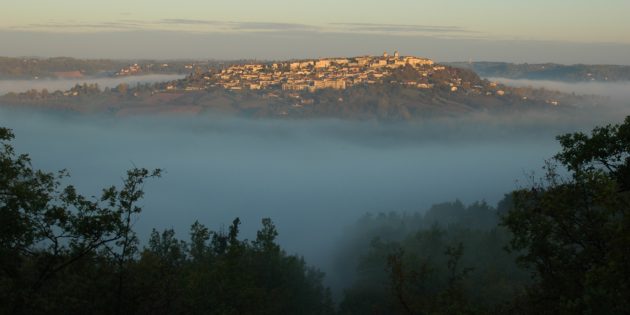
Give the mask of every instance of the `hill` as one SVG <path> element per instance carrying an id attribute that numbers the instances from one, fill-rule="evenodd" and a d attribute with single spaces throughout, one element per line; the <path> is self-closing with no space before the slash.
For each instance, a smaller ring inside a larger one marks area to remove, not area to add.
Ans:
<path id="1" fill-rule="evenodd" d="M 473 70 L 483 77 L 500 77 L 514 79 L 548 80 L 574 82 L 581 82 L 598 81 L 603 82 L 626 81 L 630 81 L 630 66 L 616 65 L 586 65 L 582 64 L 570 65 L 564 65 L 551 63 L 539 64 L 518 64 L 499 62 L 456 62 L 447 64 L 451 66 Z"/>
<path id="2" fill-rule="evenodd" d="M 570 110 L 572 106 L 597 101 L 592 98 L 533 88 L 514 88 L 483 79 L 471 70 L 437 64 L 426 58 L 410 56 L 399 56 L 396 52 L 395 56 L 363 56 L 347 58 L 330 58 L 311 60 L 296 60 L 274 63 L 238 63 L 206 70 L 197 68 L 184 79 L 150 85 L 129 86 L 122 84 L 115 88 L 102 90 L 96 85 L 83 84 L 66 91 L 30 91 L 19 94 L 10 93 L 0 99 L 1 104 L 86 113 L 108 113 L 116 115 L 129 115 L 167 113 L 203 114 L 218 113 L 250 117 L 305 118 L 375 119 L 388 121 L 407 120 L 431 117 L 460 115 L 477 112 L 496 112 L 501 113 L 534 110 Z"/>

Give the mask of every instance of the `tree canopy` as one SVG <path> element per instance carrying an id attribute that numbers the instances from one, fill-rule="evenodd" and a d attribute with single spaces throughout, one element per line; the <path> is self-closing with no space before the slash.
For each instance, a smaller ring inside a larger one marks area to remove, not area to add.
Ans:
<path id="1" fill-rule="evenodd" d="M 346 230 L 335 253 L 338 267 L 348 284 L 340 295 L 336 309 L 329 289 L 324 286 L 324 273 L 307 264 L 301 256 L 287 254 L 277 242 L 278 231 L 270 218 L 264 218 L 254 240 L 240 238 L 240 219 L 236 218 L 225 230 L 213 231 L 200 222 L 192 223 L 187 241 L 179 238 L 173 229 L 153 230 L 147 243 L 141 245 L 132 226 L 142 210 L 137 204 L 144 196 L 144 185 L 147 180 L 161 176 L 161 171 L 135 168 L 128 171 L 121 185 L 105 188 L 98 197 L 84 197 L 74 186 L 64 184 L 70 179 L 67 171 L 52 173 L 33 168 L 28 155 L 16 153 L 11 144 L 14 136 L 11 130 L 0 127 L 0 314 L 535 314 L 630 314 L 630 121 L 629 117 L 621 124 L 598 127 L 588 134 L 579 132 L 558 136 L 562 148 L 545 167 L 545 176 L 528 187 L 510 193 L 494 207 L 482 201 L 466 205 L 458 200 L 434 205 L 424 212 L 367 214 Z"/>
<path id="2" fill-rule="evenodd" d="M 621 124 L 595 128 L 590 135 L 579 132 L 558 136 L 563 149 L 548 166 L 545 179 L 529 188 L 514 192 L 514 208 L 503 217 L 503 224 L 513 232 L 514 236 L 510 244 L 511 249 L 520 253 L 519 260 L 524 266 L 532 268 L 537 284 L 530 289 L 531 306 L 557 313 L 585 312 L 599 314 L 621 314 L 630 312 L 630 282 L 630 194 L 628 190 L 630 163 L 630 116 Z M 568 177 L 559 176 L 556 171 L 558 166 L 565 167 L 570 172 Z"/>
<path id="3" fill-rule="evenodd" d="M 0 127 L 0 223 L 0 314 L 327 314 L 333 311 L 329 290 L 322 285 L 323 273 L 307 265 L 301 257 L 286 254 L 274 240 L 278 233 L 271 219 L 263 219 L 255 241 L 239 240 L 239 218 L 235 219 L 227 233 L 211 231 L 197 221 L 191 226 L 190 242 L 178 240 L 173 230 L 153 231 L 148 243 L 141 249 L 132 225 L 142 210 L 136 203 L 144 196 L 143 185 L 147 179 L 161 176 L 161 170 L 131 169 L 120 187 L 104 188 L 99 198 L 89 198 L 79 194 L 74 186 L 61 184 L 69 178 L 67 172 L 50 173 L 32 168 L 29 155 L 17 155 L 10 143 L 14 136 L 10 130 Z"/>

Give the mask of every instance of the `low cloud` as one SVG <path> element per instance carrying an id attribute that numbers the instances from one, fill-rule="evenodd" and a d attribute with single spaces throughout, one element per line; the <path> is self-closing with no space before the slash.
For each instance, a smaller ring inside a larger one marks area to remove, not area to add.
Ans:
<path id="1" fill-rule="evenodd" d="M 448 37 L 457 36 L 464 37 L 481 36 L 479 32 L 457 26 L 446 26 L 394 24 L 356 23 L 333 23 L 322 25 L 314 25 L 298 23 L 288 23 L 261 21 L 250 21 L 246 22 L 177 18 L 147 21 L 122 19 L 110 22 L 88 23 L 75 23 L 55 22 L 31 24 L 21 27 L 14 27 L 13 29 L 56 31 L 66 31 L 70 30 L 74 32 L 87 31 L 96 31 L 163 30 L 184 32 L 207 33 L 236 32 L 240 33 L 257 32 L 267 32 L 288 33 L 301 32 L 327 34 L 337 34 L 341 33 L 348 34 L 383 34 L 406 35 L 417 35 L 441 37 Z"/>
<path id="2" fill-rule="evenodd" d="M 295 23 L 258 22 L 243 22 L 227 21 L 207 20 L 185 19 L 164 19 L 158 21 L 157 24 L 182 25 L 214 26 L 225 30 L 244 31 L 282 31 L 305 30 L 319 30 L 318 27 L 311 25 Z"/>
<path id="3" fill-rule="evenodd" d="M 319 27 L 304 24 L 286 23 L 279 23 L 257 22 L 233 22 L 232 24 L 235 30 L 275 30 L 279 31 L 290 30 L 319 30 Z"/>
<path id="4" fill-rule="evenodd" d="M 181 25 L 225 25 L 226 22 L 212 20 L 208 20 L 186 19 L 163 19 L 158 21 L 157 20 L 157 24 Z"/>
<path id="5" fill-rule="evenodd" d="M 163 19 L 155 21 L 127 20 L 120 20 L 112 22 L 92 23 L 63 23 L 59 22 L 39 23 L 29 24 L 22 28 L 29 30 L 61 30 L 66 31 L 71 30 L 75 31 L 96 30 L 119 31 L 136 30 L 173 30 L 173 28 L 180 31 L 208 32 L 206 33 L 232 31 L 239 32 L 262 31 L 274 32 L 293 31 L 323 31 L 323 28 L 317 26 L 297 23 L 282 23 L 258 21 L 252 22 L 221 21 L 217 20 L 179 19 Z M 21 27 L 15 27 L 17 30 Z"/>
<path id="6" fill-rule="evenodd" d="M 38 23 L 30 24 L 25 27 L 28 29 L 61 29 L 65 31 L 81 31 L 93 29 L 102 30 L 109 30 L 107 31 L 116 30 L 140 30 L 144 28 L 142 24 L 138 23 L 133 23 L 122 21 L 117 21 L 115 22 L 89 23 L 59 23 L 55 22 L 45 23 Z"/>
<path id="7" fill-rule="evenodd" d="M 346 31 L 355 32 L 368 32 L 391 33 L 461 33 L 478 34 L 479 32 L 456 26 L 443 26 L 421 25 L 397 24 L 386 24 L 364 23 L 332 23 L 331 25 L 342 29 Z"/>

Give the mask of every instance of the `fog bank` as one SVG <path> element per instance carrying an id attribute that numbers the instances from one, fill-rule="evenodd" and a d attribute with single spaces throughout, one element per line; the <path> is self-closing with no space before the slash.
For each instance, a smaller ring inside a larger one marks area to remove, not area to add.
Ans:
<path id="1" fill-rule="evenodd" d="M 336 238 L 344 228 L 366 212 L 417 211 L 436 203 L 457 198 L 467 203 L 483 199 L 494 204 L 507 192 L 526 184 L 528 172 L 540 169 L 544 161 L 560 149 L 553 137 L 563 129 L 572 130 L 574 123 L 554 124 L 516 119 L 492 122 L 486 118 L 479 117 L 471 120 L 400 125 L 384 125 L 372 122 L 358 123 L 343 121 L 254 121 L 237 119 L 185 118 L 137 118 L 123 119 L 43 116 L 35 113 L 1 111 L 0 124 L 14 129 L 16 136 L 15 146 L 18 152 L 30 152 L 36 167 L 48 170 L 68 169 L 80 191 L 89 195 L 98 194 L 99 188 L 119 183 L 125 170 L 134 166 L 165 169 L 165 177 L 147 183 L 142 216 L 136 227 L 142 240 L 146 238 L 151 228 L 175 228 L 180 237 L 186 238 L 189 227 L 196 219 L 214 229 L 219 229 L 236 217 L 241 217 L 245 237 L 253 238 L 261 218 L 272 217 L 280 232 L 279 241 L 290 252 L 303 254 L 311 264 L 327 269 Z"/>
<path id="2" fill-rule="evenodd" d="M 34 89 L 39 90 L 46 89 L 51 92 L 57 90 L 65 91 L 73 87 L 77 84 L 81 84 L 85 83 L 92 84 L 97 83 L 103 89 L 107 87 L 112 88 L 122 83 L 126 83 L 132 86 L 138 84 L 153 83 L 181 79 L 185 75 L 171 74 L 161 74 L 157 75 L 152 75 L 130 76 L 111 78 L 93 78 L 89 77 L 78 79 L 51 79 L 29 80 L 0 80 L 0 96 L 10 92 L 19 93 Z"/>
<path id="3" fill-rule="evenodd" d="M 609 97 L 616 104 L 622 103 L 625 104 L 630 104 L 630 82 L 565 82 L 545 80 L 512 79 L 497 77 L 488 77 L 487 79 L 491 81 L 500 82 L 507 85 L 517 87 L 527 87 L 544 88 L 550 90 L 555 90 L 567 93 L 574 93 L 580 95 L 599 95 Z"/>
<path id="4" fill-rule="evenodd" d="M 147 182 L 143 214 L 135 226 L 141 239 L 146 240 L 151 228 L 175 228 L 179 238 L 187 238 L 190 225 L 196 220 L 215 230 L 226 226 L 237 216 L 243 221 L 243 236 L 253 239 L 261 218 L 272 217 L 279 231 L 279 242 L 288 252 L 304 255 L 308 262 L 330 272 L 333 247 L 345 228 L 367 212 L 420 211 L 435 203 L 460 199 L 466 204 L 482 199 L 494 205 L 507 192 L 530 184 L 527 179 L 534 170 L 540 176 L 543 163 L 561 149 L 554 138 L 560 133 L 591 130 L 596 125 L 619 122 L 630 112 L 627 106 L 604 106 L 554 114 L 550 112 L 501 116 L 480 114 L 458 118 L 438 119 L 395 124 L 330 120 L 251 120 L 223 117 L 141 117 L 121 118 L 78 115 L 56 115 L 0 108 L 0 125 L 14 129 L 16 151 L 30 154 L 36 167 L 51 171 L 68 168 L 72 176 L 71 181 L 85 195 L 97 195 L 102 187 L 120 183 L 125 171 L 133 166 L 165 169 L 163 178 Z M 629 92 L 614 84 L 606 89 Z M 579 85 L 566 85 L 575 88 L 584 91 Z"/>

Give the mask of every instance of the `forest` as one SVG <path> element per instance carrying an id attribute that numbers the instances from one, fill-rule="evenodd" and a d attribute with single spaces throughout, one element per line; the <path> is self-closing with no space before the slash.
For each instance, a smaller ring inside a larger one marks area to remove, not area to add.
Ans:
<path id="1" fill-rule="evenodd" d="M 38 58 L 27 57 L 23 58 L 9 57 L 0 57 L 0 79 L 53 79 L 62 77 L 64 72 L 76 72 L 80 74 L 78 78 L 85 77 L 111 77 L 115 76 L 116 72 L 132 65 L 137 64 L 139 68 L 137 75 L 160 74 L 170 74 L 174 73 L 185 74 L 192 71 L 185 66 L 193 64 L 208 66 L 215 66 L 221 62 L 177 60 L 154 61 L 156 60 L 123 60 L 101 59 L 79 59 L 68 57 Z"/>
<path id="2" fill-rule="evenodd" d="M 188 109 L 192 114 L 201 116 L 219 114 L 247 118 L 325 119 L 330 118 L 359 121 L 374 120 L 389 122 L 410 121 L 436 117 L 445 117 L 484 112 L 495 114 L 510 114 L 528 112 L 577 112 L 581 106 L 588 104 L 600 104 L 608 100 L 604 97 L 577 95 L 550 90 L 525 87 L 513 88 L 502 88 L 510 93 L 503 96 L 464 92 L 451 92 L 449 85 L 439 85 L 434 89 L 420 89 L 388 83 L 356 86 L 343 90 L 322 89 L 313 93 L 276 90 L 251 90 L 233 91 L 215 87 L 199 91 L 186 91 L 184 87 L 177 91 L 165 91 L 166 83 L 129 85 L 124 83 L 112 88 L 85 83 L 78 84 L 66 91 L 31 90 L 21 93 L 9 93 L 0 97 L 0 106 L 16 108 L 36 108 L 45 110 L 78 113 L 104 114 L 126 116 L 131 112 L 148 114 L 177 112 Z M 184 85 L 187 79 L 172 82 Z"/>
<path id="3" fill-rule="evenodd" d="M 141 201 L 145 196 L 143 188 L 163 175 L 163 170 L 129 169 L 121 184 L 104 188 L 99 196 L 82 196 L 70 182 L 67 170 L 52 172 L 35 168 L 29 156 L 14 149 L 15 136 L 10 129 L 0 128 L 0 266 L 0 314 L 581 314 L 630 314 L 630 151 L 630 115 L 623 122 L 594 128 L 590 133 L 576 132 L 557 136 L 562 149 L 546 163 L 544 177 L 531 179 L 529 185 L 508 193 L 496 206 L 481 201 L 466 205 L 458 200 L 433 205 L 425 211 L 411 212 L 367 213 L 348 229 L 332 254 L 347 286 L 338 297 L 325 285 L 326 275 L 299 255 L 288 254 L 277 241 L 279 232 L 271 218 L 262 219 L 258 232 L 251 241 L 242 237 L 240 219 L 236 217 L 226 229 L 212 231 L 202 222 L 192 222 L 189 231 L 152 230 L 147 242 L 141 242 L 133 226 L 142 214 Z"/>
<path id="4" fill-rule="evenodd" d="M 475 62 L 469 63 L 461 62 L 449 63 L 449 65 L 473 70 L 483 77 L 498 77 L 514 79 L 547 80 L 574 82 L 582 82 L 599 81 L 603 82 L 624 81 L 630 81 L 630 76 L 628 74 L 629 66 L 621 65 L 589 65 L 583 64 L 569 65 L 565 65 L 553 63 L 537 64 L 519 64 L 500 62 Z"/>

